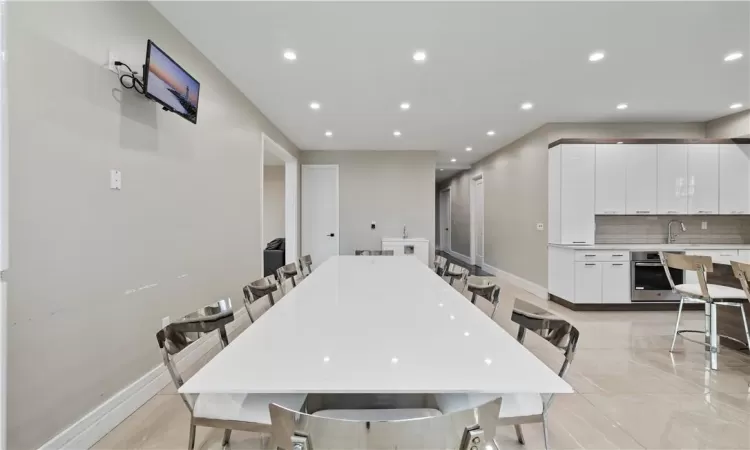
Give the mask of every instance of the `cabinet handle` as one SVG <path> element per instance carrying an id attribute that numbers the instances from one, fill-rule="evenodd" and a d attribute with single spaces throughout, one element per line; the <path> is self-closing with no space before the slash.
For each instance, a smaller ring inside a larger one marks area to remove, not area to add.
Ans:
<path id="1" fill-rule="evenodd" d="M 678 212 L 675 210 L 670 210 L 666 212 L 669 214 L 675 214 Z"/>
<path id="2" fill-rule="evenodd" d="M 597 264 L 593 263 L 585 263 L 585 266 L 594 266 Z"/>
<path id="3" fill-rule="evenodd" d="M 584 244 L 587 242 L 583 241 L 573 241 L 573 244 Z"/>
<path id="4" fill-rule="evenodd" d="M 698 213 L 701 214 L 711 214 L 712 212 L 713 211 L 705 210 L 699 210 Z"/>
<path id="5" fill-rule="evenodd" d="M 646 214 L 650 213 L 650 210 L 638 210 L 637 209 L 636 214 Z"/>
<path id="6" fill-rule="evenodd" d="M 597 255 L 591 254 L 586 254 L 583 256 L 588 257 L 594 257 Z"/>
<path id="7" fill-rule="evenodd" d="M 612 257 L 622 257 L 625 255 L 623 254 L 612 254 Z"/>
<path id="8" fill-rule="evenodd" d="M 612 264 L 612 266 L 623 266 L 623 264 L 621 263 L 616 263 Z"/>

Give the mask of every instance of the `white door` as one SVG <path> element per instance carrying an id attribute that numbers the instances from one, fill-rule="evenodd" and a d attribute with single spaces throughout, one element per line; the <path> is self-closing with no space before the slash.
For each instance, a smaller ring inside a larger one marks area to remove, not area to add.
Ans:
<path id="1" fill-rule="evenodd" d="M 473 237 L 474 241 L 473 245 L 474 265 L 483 265 L 484 245 L 484 194 L 483 181 L 482 177 L 477 179 L 473 180 L 473 200 L 474 202 L 472 206 L 472 225 L 474 229 Z"/>
<path id="2" fill-rule="evenodd" d="M 595 164 L 596 168 L 595 207 L 596 214 L 603 215 L 624 215 L 626 210 L 627 170 L 625 152 L 622 145 L 614 144 L 597 144 L 595 153 L 596 157 Z"/>
<path id="3" fill-rule="evenodd" d="M 748 214 L 750 210 L 750 145 L 736 144 L 721 144 L 719 150 L 719 214 Z"/>
<path id="4" fill-rule="evenodd" d="M 659 214 L 687 214 L 688 210 L 688 192 L 687 183 L 688 149 L 686 144 L 658 144 L 658 165 L 657 210 Z"/>
<path id="5" fill-rule="evenodd" d="M 315 268 L 324 262 L 330 257 L 339 254 L 339 174 L 337 165 L 303 165 L 301 176 L 301 200 L 302 210 L 301 221 L 302 255 L 310 254 Z"/>
<path id="6" fill-rule="evenodd" d="M 561 160 L 561 243 L 566 244 L 593 244 L 595 232 L 595 198 L 594 194 L 595 182 L 595 146 L 590 144 L 581 145 L 563 145 Z"/>
<path id="7" fill-rule="evenodd" d="M 626 153 L 627 165 L 627 191 L 626 208 L 627 214 L 655 214 L 657 206 L 657 145 L 630 144 L 622 144 Z"/>
<path id="8" fill-rule="evenodd" d="M 689 144 L 688 149 L 688 187 L 689 191 L 688 210 L 689 214 L 718 214 L 719 194 L 719 151 L 718 144 Z"/>
<path id="9" fill-rule="evenodd" d="M 440 215 L 439 219 L 440 233 L 440 246 L 443 251 L 451 251 L 450 226 L 450 190 L 447 189 L 440 192 Z"/>

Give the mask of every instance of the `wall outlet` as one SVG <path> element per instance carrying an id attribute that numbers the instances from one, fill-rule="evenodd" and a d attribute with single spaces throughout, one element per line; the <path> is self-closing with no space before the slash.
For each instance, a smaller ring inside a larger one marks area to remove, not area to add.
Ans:
<path id="1" fill-rule="evenodd" d="M 122 188 L 122 180 L 121 173 L 119 170 L 113 169 L 110 172 L 110 189 L 115 190 L 121 190 Z"/>
<path id="2" fill-rule="evenodd" d="M 542 223 L 537 223 L 536 225 L 536 229 L 539 231 L 543 231 L 544 229 L 544 224 Z"/>
<path id="3" fill-rule="evenodd" d="M 376 222 L 373 221 L 371 224 L 371 229 L 374 230 L 376 229 Z"/>
<path id="4" fill-rule="evenodd" d="M 108 55 L 108 62 L 107 66 L 108 70 L 109 70 L 115 73 L 118 73 L 117 69 L 114 63 L 118 60 L 118 59 L 114 53 L 114 52 L 110 51 Z"/>
<path id="5" fill-rule="evenodd" d="M 166 316 L 162 318 L 162 328 L 166 327 L 167 326 L 171 323 L 170 316 Z"/>
<path id="6" fill-rule="evenodd" d="M 701 229 L 703 230 L 707 230 L 708 226 L 707 228 L 707 221 L 702 221 L 701 224 Z"/>

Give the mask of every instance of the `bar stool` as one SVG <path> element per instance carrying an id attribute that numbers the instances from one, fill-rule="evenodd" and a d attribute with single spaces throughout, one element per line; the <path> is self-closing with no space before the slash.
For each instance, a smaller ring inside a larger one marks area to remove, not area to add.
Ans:
<path id="1" fill-rule="evenodd" d="M 743 290 L 735 288 L 707 283 L 706 274 L 713 271 L 713 264 L 710 256 L 693 256 L 660 252 L 660 258 L 673 291 L 681 295 L 680 303 L 670 352 L 674 352 L 674 348 L 678 334 L 689 341 L 704 345 L 711 370 L 718 370 L 719 335 L 717 325 L 717 306 L 736 306 L 747 300 L 747 296 Z M 684 303 L 701 303 L 705 305 L 705 330 L 696 330 L 680 329 L 679 327 Z M 698 284 L 688 284 L 674 285 L 669 268 L 696 272 Z M 683 333 L 702 333 L 705 337 L 704 342 L 686 337 Z M 737 340 L 729 336 L 720 336 L 728 339 Z"/>
<path id="2" fill-rule="evenodd" d="M 731 265 L 734 273 L 739 280 L 742 286 L 746 296 L 746 298 L 750 298 L 750 285 L 747 280 L 750 279 L 750 264 L 735 261 L 731 261 Z M 744 307 L 744 301 L 733 304 L 739 308 L 742 316 L 745 334 L 746 336 L 746 345 L 750 351 L 750 332 L 748 326 L 747 316 Z"/>
<path id="3" fill-rule="evenodd" d="M 304 276 L 305 268 L 307 271 L 307 276 L 311 275 L 312 269 L 312 262 L 311 255 L 308 254 L 301 257 L 299 261 L 300 269 Z"/>
<path id="4" fill-rule="evenodd" d="M 464 284 L 461 290 L 462 293 L 466 286 L 466 281 L 469 275 L 468 269 L 457 264 L 451 262 L 448 266 L 442 275 L 449 278 L 449 283 L 452 287 L 455 280 L 461 280 Z"/>
<path id="5" fill-rule="evenodd" d="M 469 276 L 466 285 L 467 290 L 472 293 L 471 300 L 470 300 L 472 304 L 476 304 L 476 299 L 478 295 L 488 300 L 493 304 L 497 303 L 499 294 L 499 289 L 493 277 Z"/>
<path id="6" fill-rule="evenodd" d="M 286 279 L 291 278 L 292 283 L 293 287 L 296 287 L 296 282 L 295 277 L 299 276 L 298 275 L 298 271 L 297 267 L 295 263 L 290 263 L 281 267 L 277 270 L 278 278 L 280 283 L 283 283 Z"/>
<path id="7" fill-rule="evenodd" d="M 447 260 L 444 256 L 436 255 L 433 263 L 433 267 L 435 271 L 437 275 L 442 276 L 446 268 Z"/>
<path id="8" fill-rule="evenodd" d="M 244 287 L 243 286 L 244 304 L 252 324 L 261 315 L 273 306 L 281 298 L 274 299 L 274 293 L 278 292 L 280 294 L 279 287 L 272 275 L 255 281 Z M 266 297 L 269 303 L 267 308 L 263 309 L 256 318 L 251 311 L 251 308 L 255 303 Z"/>

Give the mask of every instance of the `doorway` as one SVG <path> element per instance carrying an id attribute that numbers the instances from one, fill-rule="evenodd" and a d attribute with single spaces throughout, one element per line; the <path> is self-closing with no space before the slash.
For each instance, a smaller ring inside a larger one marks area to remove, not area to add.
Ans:
<path id="1" fill-rule="evenodd" d="M 332 256 L 339 254 L 339 165 L 303 165 L 301 175 L 302 199 L 301 234 L 302 253 L 311 256 L 313 263 L 313 267 L 317 267 Z"/>
<path id="2" fill-rule="evenodd" d="M 484 263 L 484 190 L 483 177 L 481 174 L 472 178 L 470 188 L 470 203 L 471 225 L 471 260 L 474 265 L 482 266 Z"/>
<path id="3" fill-rule="evenodd" d="M 439 204 L 440 246 L 442 251 L 451 252 L 451 235 L 450 231 L 451 209 L 451 193 L 450 188 L 440 191 Z"/>
<path id="4" fill-rule="evenodd" d="M 298 180 L 299 168 L 297 159 L 281 146 L 266 135 L 262 133 L 261 172 L 261 250 L 260 254 L 261 262 L 263 268 L 263 251 L 269 241 L 278 238 L 285 238 L 285 264 L 295 262 L 299 259 L 298 242 L 299 231 L 298 224 Z"/>

